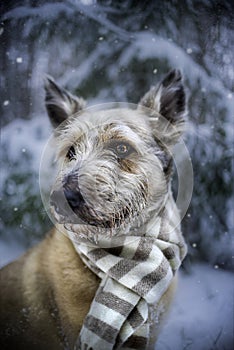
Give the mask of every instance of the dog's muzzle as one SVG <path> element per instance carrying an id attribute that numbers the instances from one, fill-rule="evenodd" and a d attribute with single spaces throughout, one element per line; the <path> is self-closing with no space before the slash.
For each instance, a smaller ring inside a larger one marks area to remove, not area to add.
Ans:
<path id="1" fill-rule="evenodd" d="M 87 205 L 79 189 L 78 185 L 78 181 L 75 182 L 73 176 L 68 176 L 66 180 L 60 188 L 53 191 L 50 196 L 50 204 L 52 208 L 57 222 L 62 223 L 85 223 L 94 226 L 110 226 L 110 222 L 101 222 L 94 214 L 94 210 L 91 211 L 93 212 L 91 215 L 90 209 Z"/>
<path id="2" fill-rule="evenodd" d="M 73 173 L 68 175 L 64 181 L 59 189 L 55 190 L 51 193 L 50 200 L 50 205 L 55 209 L 56 213 L 64 217 L 70 218 L 70 216 L 75 216 L 73 215 L 81 210 L 85 203 L 84 199 L 79 189 L 78 182 L 78 178 L 77 174 Z"/>
<path id="3" fill-rule="evenodd" d="M 52 213 L 55 218 L 57 222 L 64 224 L 66 223 L 81 224 L 87 224 L 93 226 L 107 228 L 111 228 L 118 227 L 127 220 L 130 214 L 130 209 L 126 206 L 125 206 L 115 213 L 106 216 L 99 212 L 96 208 L 90 207 L 87 203 L 80 190 L 79 185 L 79 180 L 76 173 L 72 173 L 74 174 L 69 174 L 60 186 L 60 187 L 53 191 L 50 196 L 50 204 L 52 208 Z"/>

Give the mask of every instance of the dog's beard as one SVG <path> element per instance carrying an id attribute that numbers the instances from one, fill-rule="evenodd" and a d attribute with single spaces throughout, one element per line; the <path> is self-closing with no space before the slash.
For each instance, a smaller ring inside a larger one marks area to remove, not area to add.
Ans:
<path id="1" fill-rule="evenodd" d="M 74 220 L 75 224 L 77 220 L 75 218 L 81 219 L 83 223 L 101 228 L 111 229 L 115 229 L 127 224 L 135 217 L 136 217 L 138 212 L 137 209 L 130 205 L 126 204 L 122 206 L 117 208 L 111 213 L 105 215 L 101 212 L 84 204 L 82 208 L 76 209 L 72 209 L 75 215 Z"/>
<path id="2" fill-rule="evenodd" d="M 53 202 L 51 210 L 53 215 L 58 223 L 67 224 L 80 224 L 92 226 L 99 228 L 108 229 L 112 231 L 121 227 L 124 227 L 135 220 L 140 214 L 145 207 L 147 202 L 147 182 L 140 181 L 136 184 L 132 185 L 132 188 L 129 188 L 130 184 L 128 183 L 127 191 L 122 185 L 117 191 L 105 191 L 102 187 L 99 189 L 96 183 L 96 191 L 87 190 L 82 186 L 76 189 L 80 194 L 80 203 L 76 206 L 71 206 L 64 195 L 61 199 Z M 61 191 L 65 191 L 63 187 Z"/>

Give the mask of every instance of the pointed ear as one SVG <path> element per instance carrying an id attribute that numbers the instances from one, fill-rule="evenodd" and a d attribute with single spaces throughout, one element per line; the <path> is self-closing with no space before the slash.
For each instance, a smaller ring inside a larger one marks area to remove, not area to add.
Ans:
<path id="1" fill-rule="evenodd" d="M 158 86 L 151 88 L 149 92 L 144 95 L 139 104 L 139 106 L 148 108 L 152 111 L 150 114 L 150 122 L 154 136 L 160 139 L 168 145 L 175 144 L 184 130 L 186 110 L 186 101 L 185 90 L 183 85 L 181 72 L 178 70 L 171 70 Z"/>
<path id="2" fill-rule="evenodd" d="M 81 98 L 76 97 L 66 90 L 58 85 L 50 76 L 46 76 L 44 85 L 45 91 L 45 103 L 48 115 L 52 124 L 55 128 L 72 115 L 82 110 L 85 106 L 85 101 Z"/>

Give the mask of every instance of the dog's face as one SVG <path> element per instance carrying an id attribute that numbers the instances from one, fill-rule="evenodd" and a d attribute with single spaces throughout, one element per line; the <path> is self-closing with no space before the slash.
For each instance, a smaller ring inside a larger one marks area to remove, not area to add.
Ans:
<path id="1" fill-rule="evenodd" d="M 184 120 L 185 104 L 185 96 L 180 73 L 173 70 L 156 88 L 152 88 L 143 98 L 137 108 L 125 108 L 120 105 L 116 108 L 93 108 L 85 109 L 83 100 L 73 96 L 48 78 L 46 85 L 46 106 L 53 125 L 57 126 L 63 122 L 56 130 L 57 150 L 57 156 L 59 163 L 59 172 L 56 183 L 51 194 L 51 204 L 56 220 L 62 223 L 81 223 L 113 231 L 128 225 L 133 226 L 143 222 L 150 216 L 152 212 L 159 211 L 163 204 L 167 193 L 170 176 L 171 163 L 170 148 L 177 140 L 181 133 Z"/>

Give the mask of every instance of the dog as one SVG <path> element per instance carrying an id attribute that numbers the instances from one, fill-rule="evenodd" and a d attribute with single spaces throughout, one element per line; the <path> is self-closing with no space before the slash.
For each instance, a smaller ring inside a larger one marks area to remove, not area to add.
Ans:
<path id="1" fill-rule="evenodd" d="M 84 99 L 73 95 L 58 85 L 52 78 L 48 77 L 45 84 L 45 104 L 51 122 L 55 129 L 56 153 L 58 172 L 50 194 L 51 214 L 55 221 L 55 226 L 48 234 L 44 240 L 17 260 L 2 268 L 0 272 L 1 315 L 0 320 L 1 349 L 51 349 L 153 349 L 161 325 L 173 297 L 176 284 L 176 272 L 186 253 L 186 247 L 179 226 L 179 214 L 171 194 L 172 160 L 171 149 L 178 141 L 184 130 L 186 110 L 186 96 L 180 70 L 173 70 L 156 86 L 151 88 L 143 97 L 136 108 L 122 105 L 86 109 Z M 114 257 L 118 263 L 110 268 L 105 266 Z M 117 314 L 117 318 L 112 322 L 112 316 Z M 112 300 L 120 300 L 120 294 L 123 299 L 118 303 Z M 142 275 L 139 281 L 137 271 Z M 153 273 L 145 274 L 153 268 Z M 141 322 L 134 326 L 141 317 Z M 116 326 L 121 319 L 121 326 Z M 157 262 L 157 270 L 153 265 Z"/>

